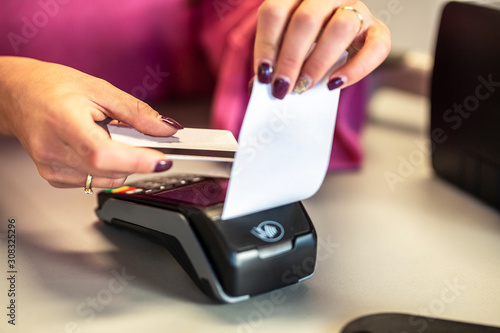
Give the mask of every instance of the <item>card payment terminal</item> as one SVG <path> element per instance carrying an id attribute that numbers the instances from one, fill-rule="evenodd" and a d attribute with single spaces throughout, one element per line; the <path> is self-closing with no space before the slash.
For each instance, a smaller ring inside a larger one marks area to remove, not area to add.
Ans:
<path id="1" fill-rule="evenodd" d="M 314 227 L 302 204 L 298 202 L 234 219 L 222 220 L 221 215 L 229 179 L 190 175 L 172 175 L 137 181 L 121 188 L 101 191 L 98 195 L 98 206 L 95 213 L 102 220 L 110 224 L 128 228 L 150 236 L 164 244 L 186 272 L 202 291 L 214 299 L 224 303 L 231 303 L 245 300 L 252 296 L 300 282 L 312 276 L 315 269 L 317 245 L 317 239 Z"/>

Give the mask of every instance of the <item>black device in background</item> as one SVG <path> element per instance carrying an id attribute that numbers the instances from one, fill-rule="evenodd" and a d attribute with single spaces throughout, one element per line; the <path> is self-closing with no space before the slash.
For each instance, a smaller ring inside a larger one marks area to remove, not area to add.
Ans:
<path id="1" fill-rule="evenodd" d="M 500 9 L 499 3 L 482 4 L 462 2 L 450 2 L 444 8 L 440 24 L 435 53 L 435 63 L 432 76 L 431 101 L 431 138 L 433 143 L 432 162 L 434 170 L 438 175 L 499 209 L 500 205 Z"/>
<path id="2" fill-rule="evenodd" d="M 342 329 L 341 333 L 432 333 L 500 333 L 500 328 L 463 322 L 454 321 L 401 313 L 382 313 L 380 314 L 374 314 L 361 317 L 354 320 L 349 323 Z"/>
<path id="3" fill-rule="evenodd" d="M 98 194 L 97 216 L 107 223 L 123 227 L 151 236 L 165 245 L 183 268 L 203 292 L 220 302 L 231 303 L 247 299 L 252 296 L 300 282 L 312 276 L 315 270 L 317 243 L 315 229 L 302 204 L 298 202 L 238 218 L 227 220 L 220 219 L 227 189 L 228 179 L 190 175 L 176 175 L 151 178 L 135 182 L 121 188 L 102 191 Z"/>

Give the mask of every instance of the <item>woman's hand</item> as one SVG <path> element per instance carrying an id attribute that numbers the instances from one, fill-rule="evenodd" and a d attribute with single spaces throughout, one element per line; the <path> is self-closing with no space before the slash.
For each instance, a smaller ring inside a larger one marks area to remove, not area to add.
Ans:
<path id="1" fill-rule="evenodd" d="M 390 33 L 387 27 L 372 15 L 367 7 L 361 1 L 353 0 L 266 0 L 259 9 L 254 58 L 254 69 L 260 82 L 265 83 L 272 83 L 272 92 L 275 97 L 280 99 L 293 90 L 300 93 L 311 87 L 326 75 L 345 50 L 350 50 L 350 59 L 346 64 L 329 75 L 328 86 L 329 90 L 354 84 L 367 75 L 383 62 L 390 50 Z M 317 43 L 312 53 L 307 56 L 315 40 Z"/>
<path id="2" fill-rule="evenodd" d="M 155 150 L 133 147 L 112 141 L 106 131 L 95 123 L 109 117 L 127 123 L 144 133 L 157 136 L 171 136 L 182 126 L 170 118 L 162 117 L 145 103 L 111 85 L 105 81 L 64 66 L 26 58 L 12 57 L 0 57 L 0 134 L 16 135 L 35 163 L 41 176 L 55 187 L 84 187 L 88 174 L 93 175 L 92 186 L 97 187 L 113 188 L 122 185 L 128 175 L 135 173 L 145 173 L 168 170 L 173 162 L 165 160 L 165 155 Z"/>

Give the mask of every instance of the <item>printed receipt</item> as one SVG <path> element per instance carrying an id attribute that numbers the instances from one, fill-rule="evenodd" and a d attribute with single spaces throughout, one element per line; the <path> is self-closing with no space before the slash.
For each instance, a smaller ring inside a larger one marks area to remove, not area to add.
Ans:
<path id="1" fill-rule="evenodd" d="M 274 98 L 271 93 L 271 87 L 255 81 L 250 100 L 241 129 L 238 147 L 232 169 L 224 206 L 221 218 L 225 220 L 234 218 L 287 204 L 311 197 L 318 191 L 325 177 L 329 163 L 337 112 L 340 90 L 327 90 L 327 75 L 312 88 L 301 94 L 289 94 L 282 100 Z M 345 62 L 346 54 L 332 67 L 332 71 Z"/>

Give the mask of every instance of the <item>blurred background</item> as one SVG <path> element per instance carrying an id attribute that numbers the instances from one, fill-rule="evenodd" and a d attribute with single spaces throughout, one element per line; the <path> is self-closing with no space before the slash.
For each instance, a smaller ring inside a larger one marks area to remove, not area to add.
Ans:
<path id="1" fill-rule="evenodd" d="M 363 2 L 369 7 L 373 14 L 390 28 L 392 34 L 393 44 L 393 51 L 400 52 L 411 50 L 431 54 L 434 50 L 434 43 L 442 7 L 449 1 L 441 0 L 364 0 Z M 477 2 L 487 2 L 485 1 L 474 1 Z"/>
<path id="2" fill-rule="evenodd" d="M 430 108 L 429 103 L 429 93 L 435 46 L 443 7 L 450 1 L 442 0 L 364 0 L 363 2 L 369 7 L 372 13 L 390 28 L 392 39 L 392 49 L 389 58 L 372 74 L 372 92 L 367 112 L 369 121 L 380 125 L 389 126 L 400 129 L 420 132 L 425 135 L 428 129 Z M 460 0 L 456 2 L 493 3 L 498 0 L 486 0 L 466 1 Z"/>
<path id="3" fill-rule="evenodd" d="M 450 1 L 440 0 L 363 0 L 375 16 L 390 28 L 392 39 L 392 47 L 390 57 L 372 74 L 372 92 L 367 112 L 369 121 L 379 125 L 390 126 L 398 129 L 427 133 L 429 118 L 429 100 L 430 78 L 432 70 L 434 52 L 442 9 Z M 474 1 L 479 3 L 488 1 Z"/>

